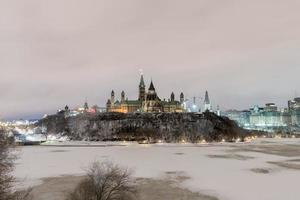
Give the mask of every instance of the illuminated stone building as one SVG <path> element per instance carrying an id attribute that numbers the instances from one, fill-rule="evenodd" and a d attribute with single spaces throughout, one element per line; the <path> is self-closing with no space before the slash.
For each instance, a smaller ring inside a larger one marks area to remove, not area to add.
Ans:
<path id="1" fill-rule="evenodd" d="M 291 123 L 292 125 L 296 125 L 300 126 L 300 97 L 297 97 L 292 100 L 288 101 L 288 107 L 289 111 L 291 114 Z"/>
<path id="2" fill-rule="evenodd" d="M 288 102 L 288 106 L 289 110 L 300 110 L 300 97 L 296 97 L 298 98 L 294 98 L 293 100 L 289 100 Z"/>
<path id="3" fill-rule="evenodd" d="M 116 100 L 114 91 L 111 92 L 111 98 L 107 102 L 106 107 L 108 112 L 122 112 L 122 113 L 141 112 L 184 112 L 184 109 L 182 105 L 184 101 L 184 94 L 181 92 L 179 101 L 175 100 L 175 95 L 172 91 L 169 101 L 161 100 L 158 96 L 153 83 L 152 79 L 147 92 L 146 87 L 143 75 L 141 75 L 139 86 L 139 92 L 137 100 L 129 100 L 125 97 L 125 93 L 126 92 L 122 91 L 121 96 L 121 100 Z"/>
<path id="4" fill-rule="evenodd" d="M 238 123 L 239 126 L 244 127 L 245 127 L 250 125 L 250 116 L 251 112 L 248 110 L 238 111 L 240 110 L 227 110 L 229 111 L 222 112 L 221 115 L 225 116 Z"/>
<path id="5" fill-rule="evenodd" d="M 285 124 L 282 120 L 282 112 L 277 110 L 279 109 L 277 107 L 274 103 L 267 103 L 265 107 L 264 108 L 260 108 L 257 106 L 256 106 L 252 109 L 250 109 L 251 113 L 250 118 L 250 124 L 251 126 L 266 127 L 275 127 L 286 126 L 289 124 Z"/>
<path id="6" fill-rule="evenodd" d="M 230 110 L 222 113 L 222 115 L 226 116 L 235 121 L 242 127 L 249 129 L 256 130 L 272 131 L 273 130 L 288 130 L 286 131 L 295 130 L 300 130 L 300 98 L 296 98 L 288 102 L 288 108 L 283 109 L 279 110 L 277 106 L 273 103 L 268 103 L 263 107 L 255 106 L 249 110 L 243 111 Z"/>

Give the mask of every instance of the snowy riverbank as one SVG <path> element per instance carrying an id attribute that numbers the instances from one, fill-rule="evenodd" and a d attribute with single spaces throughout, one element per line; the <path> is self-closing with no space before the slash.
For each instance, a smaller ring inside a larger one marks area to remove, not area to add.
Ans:
<path id="1" fill-rule="evenodd" d="M 109 143 L 97 142 L 93 143 L 71 142 L 61 142 L 62 146 L 55 145 L 41 146 L 31 146 L 19 147 L 20 151 L 20 158 L 17 162 L 15 174 L 19 180 L 24 180 L 25 186 L 40 184 L 42 178 L 66 175 L 83 175 L 88 164 L 96 160 L 110 160 L 124 166 L 131 168 L 135 170 L 134 177 L 153 178 L 159 179 L 169 172 L 178 172 L 182 173 L 189 178 L 181 183 L 181 187 L 189 189 L 193 191 L 218 197 L 221 200 L 245 200 L 262 199 L 267 200 L 298 199 L 300 195 L 297 184 L 300 179 L 300 139 L 258 139 L 250 143 L 242 143 L 188 144 L 149 144 L 141 145 L 134 143 Z"/>

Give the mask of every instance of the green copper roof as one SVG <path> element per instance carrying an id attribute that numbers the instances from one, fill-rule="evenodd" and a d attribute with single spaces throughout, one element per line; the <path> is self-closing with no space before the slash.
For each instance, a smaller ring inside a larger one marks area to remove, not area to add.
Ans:
<path id="1" fill-rule="evenodd" d="M 126 100 L 125 102 L 128 104 L 141 104 L 141 101 L 137 100 Z"/>

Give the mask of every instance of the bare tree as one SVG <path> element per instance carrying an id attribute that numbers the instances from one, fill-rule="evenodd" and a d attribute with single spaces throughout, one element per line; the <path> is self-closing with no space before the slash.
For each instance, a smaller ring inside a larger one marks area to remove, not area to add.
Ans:
<path id="1" fill-rule="evenodd" d="M 10 142 L 8 138 L 4 132 L 1 128 L 0 133 L 0 200 L 4 200 L 12 198 L 12 184 L 14 180 L 10 173 L 13 169 L 13 162 L 14 158 L 10 153 Z"/>
<path id="2" fill-rule="evenodd" d="M 69 194 L 67 200 L 130 200 L 135 199 L 136 195 L 136 191 L 135 187 L 132 183 L 131 176 L 131 171 L 127 169 L 124 169 L 110 162 L 102 162 L 104 163 L 97 162 L 93 162 L 87 171 L 87 177 L 82 181 L 79 184 L 72 193 Z"/>
<path id="3" fill-rule="evenodd" d="M 11 151 L 13 148 L 13 138 L 9 138 L 5 133 L 3 129 L 0 128 L 0 200 L 21 200 L 30 199 L 30 189 L 22 191 L 14 191 L 13 188 L 13 184 L 15 183 L 15 179 L 14 178 L 11 174 L 12 171 L 14 166 L 14 161 L 17 157 L 13 155 Z"/>

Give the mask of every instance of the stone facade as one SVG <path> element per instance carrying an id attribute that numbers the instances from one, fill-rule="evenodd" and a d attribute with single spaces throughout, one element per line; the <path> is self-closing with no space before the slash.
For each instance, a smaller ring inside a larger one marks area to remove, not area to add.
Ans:
<path id="1" fill-rule="evenodd" d="M 139 87 L 139 95 L 137 100 L 131 100 L 125 99 L 125 93 L 123 90 L 121 94 L 121 101 L 115 99 L 115 93 L 113 90 L 111 93 L 111 98 L 107 102 L 106 107 L 108 112 L 117 112 L 124 113 L 143 112 L 154 113 L 165 112 L 184 112 L 183 104 L 184 100 L 184 96 L 181 92 L 179 101 L 175 100 L 175 96 L 172 91 L 169 101 L 161 100 L 157 94 L 153 82 L 151 81 L 148 91 L 146 91 L 146 88 L 143 75 L 141 75 Z"/>
<path id="2" fill-rule="evenodd" d="M 249 129 L 260 130 L 270 130 L 277 129 L 292 130 L 296 128 L 297 131 L 300 126 L 300 98 L 296 98 L 288 102 L 288 108 L 286 109 L 278 110 L 277 106 L 273 103 L 267 103 L 265 107 L 255 106 L 249 110 L 244 111 L 240 111 L 232 110 L 222 113 L 222 115 L 226 116 L 235 121 L 242 127 Z"/>

